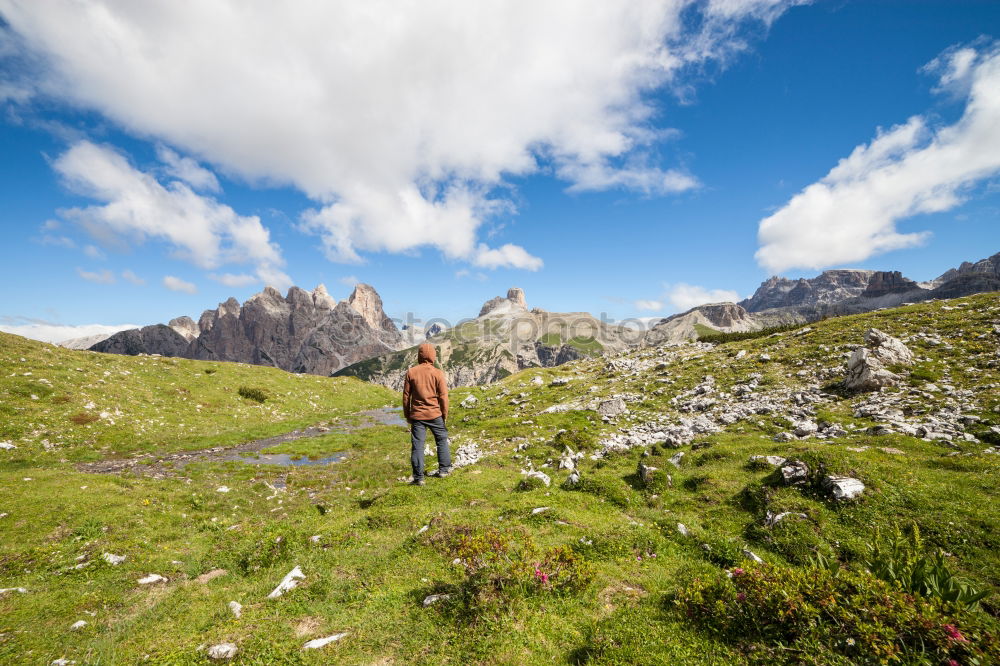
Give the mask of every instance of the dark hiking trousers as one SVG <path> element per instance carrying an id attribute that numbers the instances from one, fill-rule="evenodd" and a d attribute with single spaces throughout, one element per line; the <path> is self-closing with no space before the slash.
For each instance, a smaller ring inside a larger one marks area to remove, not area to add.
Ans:
<path id="1" fill-rule="evenodd" d="M 414 420 L 411 424 L 411 463 L 414 480 L 425 478 L 424 462 L 424 456 L 426 429 L 430 429 L 436 441 L 438 464 L 440 469 L 448 469 L 451 465 L 448 434 L 444 421 L 441 416 L 431 420 Z"/>

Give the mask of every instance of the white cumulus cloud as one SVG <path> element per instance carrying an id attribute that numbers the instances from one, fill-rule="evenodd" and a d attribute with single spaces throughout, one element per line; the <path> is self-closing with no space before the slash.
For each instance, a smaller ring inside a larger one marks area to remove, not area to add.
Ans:
<path id="1" fill-rule="evenodd" d="M 757 261 L 767 269 L 778 273 L 793 268 L 817 269 L 861 261 L 878 253 L 920 245 L 929 237 L 928 231 L 899 232 L 897 223 L 920 214 L 946 211 L 962 203 L 973 186 L 1000 173 L 1000 48 L 993 46 L 952 48 L 926 68 L 940 75 L 939 89 L 965 95 L 965 112 L 955 124 L 934 129 L 926 118 L 918 116 L 879 134 L 870 143 L 856 147 L 849 156 L 841 160 L 825 177 L 796 194 L 785 206 L 760 222 Z"/>
<path id="2" fill-rule="evenodd" d="M 316 203 L 302 218 L 302 228 L 318 234 L 329 258 L 357 262 L 365 252 L 408 252 L 424 246 L 483 268 L 511 267 L 538 270 L 542 261 L 519 246 L 483 247 L 479 235 L 483 220 L 512 206 L 502 199 L 506 179 L 544 171 L 566 180 L 572 190 L 625 188 L 657 195 L 696 187 L 696 177 L 650 158 L 665 132 L 654 125 L 648 93 L 666 84 L 680 89 L 679 73 L 712 60 L 725 60 L 744 49 L 742 25 L 766 25 L 800 0 L 545 0 L 534 2 L 439 0 L 405 3 L 389 0 L 295 4 L 217 0 L 198 2 L 107 0 L 0 0 L 0 14 L 39 66 L 6 78 L 6 89 L 30 87 L 33 96 L 57 98 L 101 113 L 138 136 L 152 137 L 192 156 L 191 161 L 160 151 L 172 173 L 195 188 L 214 189 L 194 157 L 252 182 L 296 186 Z"/>
<path id="3" fill-rule="evenodd" d="M 115 276 L 110 270 L 106 269 L 99 271 L 87 271 L 77 267 L 77 273 L 82 279 L 99 284 L 114 284 L 116 280 Z"/>
<path id="4" fill-rule="evenodd" d="M 654 312 L 662 310 L 664 306 L 663 302 L 659 300 L 641 300 L 635 300 L 633 304 L 636 309 L 642 311 L 652 311 Z"/>
<path id="5" fill-rule="evenodd" d="M 130 269 L 125 269 L 121 274 L 122 278 L 131 283 L 138 286 L 146 285 L 146 280 L 140 277 L 136 274 Z"/>
<path id="6" fill-rule="evenodd" d="M 240 274 L 226 273 L 220 274 L 210 273 L 208 277 L 226 286 L 235 288 L 247 286 L 254 284 L 260 281 L 256 276 L 248 274 Z"/>
<path id="7" fill-rule="evenodd" d="M 162 283 L 165 287 L 171 290 L 191 294 L 197 293 L 197 288 L 195 284 L 184 280 L 177 277 L 168 275 L 163 278 Z"/>
<path id="8" fill-rule="evenodd" d="M 280 270 L 284 262 L 278 246 L 271 242 L 269 233 L 257 216 L 243 216 L 212 198 L 197 194 L 185 183 L 178 181 L 162 184 L 152 175 L 134 168 L 123 155 L 108 147 L 81 140 L 55 160 L 53 166 L 71 189 L 104 204 L 59 211 L 63 216 L 80 224 L 92 234 L 106 242 L 142 242 L 149 238 L 164 240 L 172 246 L 175 255 L 205 269 L 213 269 L 225 264 L 253 264 L 258 280 L 281 289 L 291 286 L 291 279 Z"/>
<path id="9" fill-rule="evenodd" d="M 99 335 L 110 335 L 123 330 L 138 328 L 136 324 L 108 325 L 99 324 L 67 325 L 57 324 L 39 320 L 30 320 L 30 323 L 16 324 L 0 323 L 0 331 L 40 341 L 55 343 L 77 338 Z M 13 321 L 19 319 L 23 321 L 25 318 L 15 317 L 6 319 Z"/>
<path id="10" fill-rule="evenodd" d="M 160 145 L 157 149 L 157 154 L 160 160 L 164 163 L 166 172 L 170 175 L 187 183 L 195 189 L 213 192 L 220 192 L 221 188 L 214 173 L 203 167 L 190 157 L 183 157 L 167 147 Z"/>
<path id="11" fill-rule="evenodd" d="M 735 302 L 741 299 L 736 291 L 720 289 L 710 289 L 700 286 L 683 283 L 668 285 L 665 295 L 668 302 L 678 311 L 685 311 L 700 305 L 724 302 Z"/>

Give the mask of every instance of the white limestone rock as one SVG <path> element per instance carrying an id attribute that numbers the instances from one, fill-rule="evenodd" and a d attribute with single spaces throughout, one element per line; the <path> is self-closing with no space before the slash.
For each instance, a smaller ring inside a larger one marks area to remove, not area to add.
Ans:
<path id="1" fill-rule="evenodd" d="M 280 597 L 286 592 L 291 590 L 298 586 L 299 582 L 305 578 L 304 574 L 299 566 L 295 566 L 282 580 L 279 584 L 266 598 L 272 599 Z"/>

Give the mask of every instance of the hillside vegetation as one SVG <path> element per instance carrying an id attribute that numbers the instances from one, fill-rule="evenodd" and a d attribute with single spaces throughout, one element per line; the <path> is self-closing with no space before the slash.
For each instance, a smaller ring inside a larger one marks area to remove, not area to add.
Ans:
<path id="1" fill-rule="evenodd" d="M 0 593 L 0 661 L 7 663 L 205 663 L 213 645 L 233 644 L 236 663 L 460 664 L 996 663 L 1000 658 L 1000 522 L 995 502 L 1000 483 L 1000 299 L 995 293 L 833 319 L 752 339 L 671 345 L 520 372 L 490 386 L 455 390 L 449 426 L 463 465 L 451 477 L 409 487 L 408 436 L 403 425 L 369 425 L 359 413 L 398 400 L 398 394 L 353 379 L 304 377 L 243 365 L 70 352 L 6 335 L 0 342 L 0 439 L 18 447 L 0 451 L 0 588 L 16 588 Z M 158 479 L 143 474 L 143 465 L 120 475 L 83 473 L 79 462 L 228 445 L 317 423 L 334 424 L 329 435 L 283 443 L 273 450 L 307 458 L 345 452 L 342 462 L 287 467 L 198 462 Z M 901 339 L 917 357 L 896 388 L 854 396 L 838 388 L 847 357 L 872 326 Z M 865 488 L 854 500 L 836 500 L 823 480 L 830 476 L 857 479 Z M 297 587 L 273 599 L 267 596 L 295 566 L 304 575 Z M 786 483 L 777 458 L 809 470 L 798 483 Z M 240 386 L 263 390 L 263 403 L 239 395 Z M 306 642 L 333 635 L 339 638 L 312 650 Z M 167 580 L 140 584 L 151 573 Z M 114 565 L 103 554 L 126 556 Z"/>

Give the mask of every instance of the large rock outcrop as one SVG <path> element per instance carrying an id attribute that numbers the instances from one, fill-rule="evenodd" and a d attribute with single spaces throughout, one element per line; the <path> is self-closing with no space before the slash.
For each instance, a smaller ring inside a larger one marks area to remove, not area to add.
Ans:
<path id="1" fill-rule="evenodd" d="M 528 310 L 523 289 L 513 287 L 508 290 L 506 297 L 495 297 L 485 302 L 480 311 L 478 316 L 482 317 L 489 314 L 505 314 L 522 312 Z"/>
<path id="2" fill-rule="evenodd" d="M 853 352 L 847 364 L 847 375 L 844 381 L 845 388 L 855 391 L 870 391 L 898 384 L 902 378 L 890 370 L 893 367 L 905 367 L 912 366 L 915 357 L 903 342 L 877 329 L 868 329 L 865 335 L 865 347 L 860 347 Z"/>
<path id="3" fill-rule="evenodd" d="M 127 355 L 137 355 L 141 353 L 154 353 L 166 356 L 183 356 L 188 346 L 189 342 L 185 337 L 169 326 L 161 324 L 156 324 L 137 329 L 131 329 L 117 333 L 89 348 L 94 351 Z"/>
<path id="4" fill-rule="evenodd" d="M 91 350 L 127 354 L 157 354 L 198 359 L 240 362 L 277 367 L 288 371 L 326 375 L 358 361 L 399 349 L 404 346 L 403 337 L 383 311 L 381 299 L 372 287 L 359 284 L 347 300 L 339 303 L 330 296 L 322 284 L 311 292 L 292 286 L 285 297 L 271 286 L 241 304 L 232 298 L 203 313 L 196 324 L 188 316 L 172 319 L 169 326 L 158 325 L 121 332 L 94 346 Z"/>
<path id="5" fill-rule="evenodd" d="M 815 278 L 793 280 L 780 277 L 773 277 L 764 282 L 751 297 L 739 303 L 749 312 L 757 312 L 762 310 L 807 305 L 817 305 L 837 302 L 860 296 L 866 289 L 875 271 L 867 270 L 842 269 L 825 271 Z"/>

